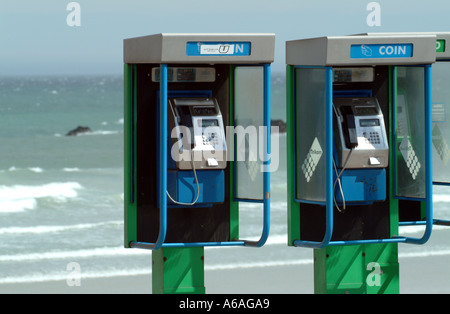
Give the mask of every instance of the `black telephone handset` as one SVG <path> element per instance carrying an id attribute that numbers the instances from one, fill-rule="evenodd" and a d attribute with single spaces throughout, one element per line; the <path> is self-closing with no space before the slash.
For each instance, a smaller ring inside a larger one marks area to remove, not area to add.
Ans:
<path id="1" fill-rule="evenodd" d="M 178 106 L 176 109 L 178 113 L 178 121 L 177 121 L 179 125 L 189 128 L 190 134 L 190 139 L 186 139 L 187 143 L 183 142 L 183 147 L 188 148 L 186 147 L 191 146 L 187 149 L 191 150 L 193 149 L 195 145 L 194 140 L 194 134 L 193 129 L 192 116 L 188 106 Z M 183 133 L 179 134 L 183 137 Z"/>
<path id="2" fill-rule="evenodd" d="M 343 128 L 344 132 L 345 143 L 348 148 L 354 148 L 358 145 L 358 141 L 357 137 L 355 119 L 354 114 L 351 106 L 345 106 L 341 108 L 344 118 Z"/>
<path id="3" fill-rule="evenodd" d="M 193 127 L 192 120 L 192 116 L 190 110 L 188 106 L 179 106 L 177 108 L 180 118 L 181 119 L 180 124 L 185 126 L 189 128 L 191 128 Z"/>

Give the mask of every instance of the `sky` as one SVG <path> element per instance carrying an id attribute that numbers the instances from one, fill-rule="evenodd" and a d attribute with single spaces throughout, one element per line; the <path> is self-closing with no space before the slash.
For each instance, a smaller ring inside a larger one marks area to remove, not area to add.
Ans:
<path id="1" fill-rule="evenodd" d="M 275 33 L 276 37 L 275 60 L 272 66 L 272 72 L 285 71 L 285 41 L 324 36 L 346 35 L 369 32 L 391 32 L 450 31 L 450 1 L 446 0 L 382 0 L 376 1 L 380 8 L 380 26 L 369 26 L 366 19 L 371 12 L 367 7 L 371 0 L 227 0 L 126 0 L 76 0 L 80 7 L 80 26 L 68 26 L 67 17 L 72 11 L 67 9 L 67 5 L 74 1 L 64 0 L 0 0 L 0 76 L 11 75 L 63 75 L 96 74 L 121 74 L 123 70 L 123 39 L 133 37 L 162 33 Z"/>

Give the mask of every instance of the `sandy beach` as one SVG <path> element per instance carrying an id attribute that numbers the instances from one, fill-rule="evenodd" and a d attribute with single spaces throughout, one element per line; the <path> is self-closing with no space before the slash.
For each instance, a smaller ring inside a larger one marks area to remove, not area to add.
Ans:
<path id="1" fill-rule="evenodd" d="M 207 294 L 314 294 L 313 279 L 313 263 L 308 265 L 277 266 L 243 269 L 205 271 L 205 285 Z M 151 275 L 124 276 L 107 278 L 82 279 L 80 286 L 69 287 L 65 281 L 55 281 L 28 283 L 4 284 L 0 286 L 0 294 L 152 294 Z M 450 263 L 450 255 L 427 257 L 406 257 L 400 258 L 400 294 L 445 294 L 450 293 L 450 274 L 448 270 Z"/>
<path id="2" fill-rule="evenodd" d="M 314 276 L 313 251 L 309 249 L 288 247 L 284 245 L 269 245 L 258 249 L 232 248 L 212 248 L 205 251 L 205 281 L 206 293 L 223 295 L 231 294 L 314 294 Z M 450 228 L 434 226 L 431 238 L 423 245 L 399 244 L 400 284 L 400 294 L 450 294 Z M 80 286 L 69 286 L 64 276 L 54 280 L 41 280 L 48 277 L 36 277 L 40 281 L 32 282 L 28 281 L 28 277 L 16 275 L 20 280 L 16 282 L 0 284 L 0 294 L 152 294 L 151 252 L 145 251 L 144 257 L 148 264 L 134 272 L 120 271 L 116 277 L 107 272 L 104 278 L 99 277 L 102 273 L 86 274 L 84 278 L 81 270 Z M 411 237 L 419 237 L 421 232 L 409 233 Z M 228 263 L 221 259 L 226 257 L 233 257 Z M 275 258 L 269 254 L 275 254 L 279 257 Z M 102 257 L 97 256 L 99 262 Z M 258 258 L 267 260 L 254 260 Z"/>

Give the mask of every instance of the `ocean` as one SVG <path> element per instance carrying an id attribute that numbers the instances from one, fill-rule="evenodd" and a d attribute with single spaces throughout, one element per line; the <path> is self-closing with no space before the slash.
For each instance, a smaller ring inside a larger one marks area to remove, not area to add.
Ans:
<path id="1" fill-rule="evenodd" d="M 123 79 L 121 75 L 111 76 L 96 76 L 0 77 L 0 285 L 33 282 L 42 283 L 60 281 L 64 284 L 72 272 L 74 263 L 79 266 L 81 278 L 104 278 L 152 274 L 151 251 L 123 248 L 124 213 L 123 204 Z M 280 162 L 278 170 L 271 175 L 271 230 L 269 239 L 263 248 L 225 247 L 205 248 L 205 267 L 206 271 L 312 264 L 312 249 L 287 247 L 287 212 L 286 191 L 285 134 L 273 134 L 280 137 Z M 400 258 L 410 258 L 450 254 L 450 228 L 435 227 L 431 242 L 422 246 L 400 245 Z M 241 211 L 241 238 L 259 238 L 261 232 L 262 208 L 261 204 L 243 204 Z M 285 75 L 274 73 L 272 83 L 272 119 L 285 119 Z M 450 197 L 446 187 L 436 187 L 435 206 L 437 218 L 450 218 Z M 93 132 L 76 136 L 64 135 L 78 126 L 88 126 Z M 422 227 L 409 227 L 401 230 L 412 236 L 421 236 Z"/>

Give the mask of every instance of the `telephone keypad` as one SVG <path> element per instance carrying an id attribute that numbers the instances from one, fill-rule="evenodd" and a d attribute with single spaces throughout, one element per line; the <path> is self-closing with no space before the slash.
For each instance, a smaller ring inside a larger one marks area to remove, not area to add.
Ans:
<path id="1" fill-rule="evenodd" d="M 363 135 L 365 139 L 366 144 L 379 144 L 381 143 L 380 139 L 380 135 L 379 132 L 376 132 L 372 131 L 370 132 L 363 132 Z"/>
<path id="2" fill-rule="evenodd" d="M 209 136 L 206 136 L 204 133 L 202 136 L 203 145 L 211 145 L 215 147 L 218 145 L 218 135 L 216 132 L 213 132 L 209 133 Z"/>

